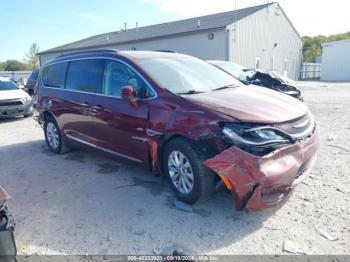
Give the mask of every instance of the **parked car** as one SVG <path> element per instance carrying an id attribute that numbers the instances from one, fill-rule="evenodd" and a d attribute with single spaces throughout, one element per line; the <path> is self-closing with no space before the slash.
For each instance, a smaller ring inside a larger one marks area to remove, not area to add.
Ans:
<path id="1" fill-rule="evenodd" d="M 298 88 L 292 85 L 293 81 L 287 78 L 283 77 L 279 75 L 275 72 L 267 72 L 257 69 L 248 69 L 234 63 L 226 61 L 207 61 L 217 67 L 232 75 L 244 83 L 248 84 L 252 84 L 272 89 L 283 93 L 289 95 L 302 101 L 303 101 L 303 96 L 302 98 L 301 92 Z"/>
<path id="2" fill-rule="evenodd" d="M 16 261 L 15 258 L 17 254 L 17 250 L 15 241 L 13 233 L 15 228 L 14 220 L 12 216 L 9 212 L 7 207 L 5 206 L 5 202 L 8 198 L 8 195 L 4 189 L 0 185 L 0 260 L 5 262 Z"/>
<path id="3" fill-rule="evenodd" d="M 209 197 L 218 185 L 223 184 L 232 192 L 238 209 L 246 208 L 252 210 L 271 207 L 281 202 L 288 194 L 293 186 L 300 182 L 310 171 L 315 162 L 318 139 L 315 120 L 306 105 L 295 99 L 271 90 L 254 86 L 245 86 L 234 77 L 211 65 L 206 62 L 190 56 L 175 53 L 103 50 L 95 50 L 60 56 L 41 68 L 38 85 L 38 99 L 37 108 L 40 114 L 38 119 L 43 126 L 47 145 L 55 153 L 63 153 L 71 148 L 85 146 L 103 151 L 167 177 L 171 187 L 179 199 L 190 204 Z"/>
<path id="4" fill-rule="evenodd" d="M 31 74 L 24 87 L 24 89 L 32 98 L 34 102 L 35 94 L 35 87 L 37 80 L 39 72 L 39 70 L 33 70 Z"/>
<path id="5" fill-rule="evenodd" d="M 26 92 L 21 89 L 19 89 L 17 85 L 12 81 L 7 78 L 0 77 L 0 118 L 5 118 L 23 115 L 24 117 L 33 116 L 33 102 L 30 96 Z"/>

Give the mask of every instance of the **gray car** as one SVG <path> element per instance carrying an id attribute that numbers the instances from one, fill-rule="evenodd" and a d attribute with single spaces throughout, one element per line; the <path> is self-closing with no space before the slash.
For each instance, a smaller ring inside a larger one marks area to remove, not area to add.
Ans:
<path id="1" fill-rule="evenodd" d="M 7 78 L 0 77 L 0 118 L 6 118 L 10 117 L 21 116 L 27 117 L 33 115 L 33 103 L 32 99 L 29 94 L 22 90 L 18 88 L 16 84 Z"/>

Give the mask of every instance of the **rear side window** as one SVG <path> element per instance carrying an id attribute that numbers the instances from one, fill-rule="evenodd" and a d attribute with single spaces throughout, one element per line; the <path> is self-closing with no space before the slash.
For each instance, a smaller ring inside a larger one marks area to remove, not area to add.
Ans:
<path id="1" fill-rule="evenodd" d="M 58 63 L 60 64 L 55 64 L 47 66 L 43 69 L 42 78 L 43 84 L 46 86 L 56 88 L 64 88 L 65 79 L 68 63 Z"/>
<path id="2" fill-rule="evenodd" d="M 92 93 L 102 93 L 102 87 L 101 89 L 103 71 L 104 69 L 104 61 L 99 59 L 94 60 L 88 60 L 72 61 L 69 66 L 67 76 L 66 85 L 66 89 L 77 91 L 80 91 Z"/>

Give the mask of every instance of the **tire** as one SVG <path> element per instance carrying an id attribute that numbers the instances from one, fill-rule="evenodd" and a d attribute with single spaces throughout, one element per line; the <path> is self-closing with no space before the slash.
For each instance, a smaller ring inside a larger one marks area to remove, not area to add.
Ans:
<path id="1" fill-rule="evenodd" d="M 29 113 L 31 114 L 26 114 L 25 113 L 24 118 L 27 118 L 33 116 L 33 112 Z"/>
<path id="2" fill-rule="evenodd" d="M 175 138 L 167 143 L 165 147 L 162 163 L 164 171 L 170 186 L 180 200 L 188 204 L 192 204 L 206 200 L 213 194 L 215 186 L 215 174 L 201 163 L 207 159 L 207 158 L 204 152 L 197 147 L 194 143 L 182 138 Z M 177 152 L 180 152 L 186 159 L 182 158 L 183 168 L 176 167 L 176 163 L 178 163 L 182 156 Z M 191 184 L 191 176 L 189 171 L 192 171 L 193 179 Z M 190 168 L 189 170 L 187 162 L 189 163 Z M 188 186 L 183 187 L 184 183 Z M 179 177 L 182 177 L 183 183 Z"/>
<path id="3" fill-rule="evenodd" d="M 71 150 L 65 145 L 65 144 L 62 138 L 61 132 L 57 123 L 55 119 L 51 116 L 47 116 L 45 119 L 44 125 L 44 129 L 45 139 L 48 146 L 51 151 L 56 154 L 62 154 L 67 152 Z"/>

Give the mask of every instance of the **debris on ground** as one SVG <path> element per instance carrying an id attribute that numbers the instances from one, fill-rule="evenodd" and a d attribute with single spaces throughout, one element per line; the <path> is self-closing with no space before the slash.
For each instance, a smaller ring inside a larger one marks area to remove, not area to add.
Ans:
<path id="1" fill-rule="evenodd" d="M 336 140 L 336 136 L 334 134 L 330 134 L 329 136 L 328 134 L 327 141 L 331 142 L 329 141 L 333 141 Z"/>
<path id="2" fill-rule="evenodd" d="M 306 202 L 310 202 L 311 203 L 312 202 L 311 199 L 310 199 L 306 197 L 305 197 L 302 199 Z"/>
<path id="3" fill-rule="evenodd" d="M 332 147 L 340 149 L 345 151 L 349 153 L 350 153 L 350 149 L 343 147 L 335 145 L 329 145 L 327 146 Z"/>
<path id="4" fill-rule="evenodd" d="M 335 241 L 338 240 L 338 237 L 335 236 L 329 233 L 326 230 L 322 229 L 323 230 L 319 230 L 320 235 L 327 239 L 331 241 Z"/>
<path id="5" fill-rule="evenodd" d="M 347 192 L 344 190 L 338 187 L 334 188 L 336 189 L 336 191 L 346 194 Z"/>
<path id="6" fill-rule="evenodd" d="M 294 254 L 306 254 L 305 250 L 302 249 L 296 242 L 289 240 L 285 240 L 283 246 L 283 251 Z"/>
<path id="7" fill-rule="evenodd" d="M 181 256 L 190 256 L 195 255 L 198 253 L 194 251 L 189 249 L 189 248 L 179 244 L 173 244 L 169 246 L 164 248 L 161 252 L 162 255 L 166 255 Z"/>

